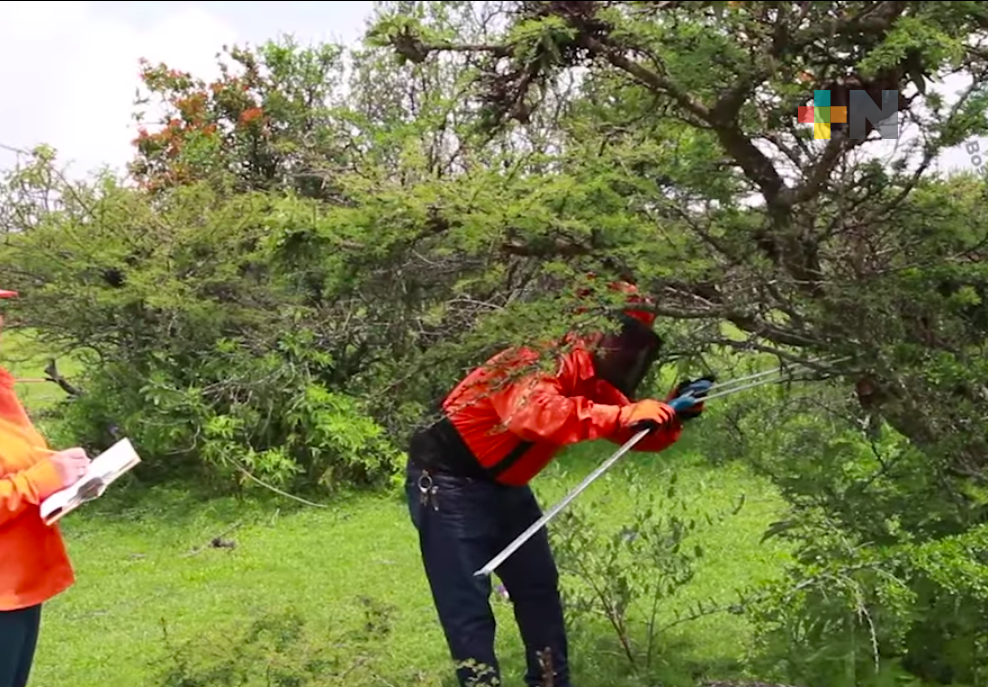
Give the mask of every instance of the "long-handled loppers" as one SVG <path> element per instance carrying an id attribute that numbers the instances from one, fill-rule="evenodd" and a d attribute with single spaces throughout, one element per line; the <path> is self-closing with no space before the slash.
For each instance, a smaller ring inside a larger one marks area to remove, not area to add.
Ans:
<path id="1" fill-rule="evenodd" d="M 611 456 L 592 472 L 576 487 L 485 565 L 474 573 L 474 576 L 488 576 L 540 529 L 545 525 L 640 441 L 654 429 L 646 428 L 639 431 Z M 685 410 L 700 401 L 704 402 L 754 388 L 783 381 L 791 381 L 793 376 L 781 367 L 713 385 L 704 393 L 699 396 L 684 394 L 669 403 L 676 411 Z M 835 364 L 847 360 L 843 358 L 838 360 L 822 361 L 811 361 L 817 363 Z M 808 365 L 792 365 L 791 371 L 797 372 Z"/>

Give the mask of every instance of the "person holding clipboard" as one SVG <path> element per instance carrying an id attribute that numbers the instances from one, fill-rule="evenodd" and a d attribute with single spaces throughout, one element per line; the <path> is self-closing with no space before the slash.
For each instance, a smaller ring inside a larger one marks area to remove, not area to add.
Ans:
<path id="1" fill-rule="evenodd" d="M 42 605 L 74 584 L 74 573 L 58 526 L 47 526 L 41 518 L 40 505 L 46 497 L 75 483 L 85 474 L 90 461 L 85 451 L 77 447 L 57 452 L 48 449 L 46 441 L 34 427 L 14 391 L 14 377 L 0 366 L 0 687 L 23 687 L 27 685 L 39 636 Z M 16 292 L 0 289 L 0 305 L 17 296 Z M 0 333 L 4 321 L 0 313 Z"/>

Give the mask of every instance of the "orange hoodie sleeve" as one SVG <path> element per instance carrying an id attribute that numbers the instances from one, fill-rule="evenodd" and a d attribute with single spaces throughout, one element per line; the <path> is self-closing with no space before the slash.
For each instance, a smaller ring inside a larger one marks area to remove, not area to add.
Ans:
<path id="1" fill-rule="evenodd" d="M 63 487 L 61 479 L 50 459 L 46 457 L 28 468 L 20 471 L 7 474 L 0 473 L 0 527 L 19 515 L 29 507 L 37 507 L 46 498 Z M 2 448 L 0 446 L 0 464 L 3 464 Z M 4 437 L 0 436 L 0 442 Z"/>
<path id="2" fill-rule="evenodd" d="M 13 376 L 0 366 L 0 527 L 30 507 L 36 507 L 47 497 L 62 488 L 62 482 L 50 458 L 38 456 L 46 447 L 45 440 L 34 428 L 13 390 Z"/>
<path id="3" fill-rule="evenodd" d="M 596 403 L 590 398 L 580 395 L 570 395 L 577 375 L 576 362 L 572 355 L 562 357 L 559 374 L 553 375 L 538 372 L 527 375 L 503 389 L 492 392 L 489 400 L 503 424 L 523 441 L 546 442 L 559 446 L 608 437 L 617 429 L 620 407 L 616 405 Z"/>

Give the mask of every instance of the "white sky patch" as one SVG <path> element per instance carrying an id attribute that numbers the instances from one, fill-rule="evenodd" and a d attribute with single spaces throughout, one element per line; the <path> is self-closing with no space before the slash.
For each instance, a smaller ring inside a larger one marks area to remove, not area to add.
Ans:
<path id="1" fill-rule="evenodd" d="M 69 165 L 69 175 L 79 179 L 107 164 L 119 173 L 133 155 L 132 141 L 138 128 L 132 118 L 142 56 L 209 80 L 218 76 L 215 57 L 222 45 L 237 43 L 240 39 L 232 27 L 206 11 L 193 6 L 179 7 L 146 30 L 94 13 L 90 2 L 0 2 L 0 82 L 4 90 L 0 108 L 0 144 L 26 150 L 43 143 L 57 148 L 60 165 Z M 0 150 L 0 168 L 9 167 L 15 159 L 11 152 Z"/>

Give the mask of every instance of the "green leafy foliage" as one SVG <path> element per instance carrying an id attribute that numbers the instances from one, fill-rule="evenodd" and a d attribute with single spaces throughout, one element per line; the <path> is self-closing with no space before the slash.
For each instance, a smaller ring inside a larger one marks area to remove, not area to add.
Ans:
<path id="1" fill-rule="evenodd" d="M 595 520 L 595 511 L 607 507 L 614 493 L 598 495 L 593 508 L 577 504 L 562 513 L 553 525 L 552 542 L 562 576 L 564 602 L 569 625 L 583 631 L 604 625 L 615 649 L 622 659 L 619 670 L 640 681 L 661 676 L 668 629 L 676 625 L 712 613 L 724 612 L 720 604 L 701 601 L 684 613 L 677 611 L 672 621 L 663 620 L 660 615 L 676 593 L 692 581 L 697 561 L 703 557 L 703 547 L 695 540 L 705 527 L 715 527 L 726 518 L 737 514 L 743 505 L 743 495 L 739 496 L 736 509 L 715 516 L 690 506 L 678 493 L 675 472 L 671 477 L 665 494 L 648 493 L 648 486 L 635 471 L 622 484 L 622 495 L 631 498 L 633 509 L 630 520 L 619 528 L 606 532 Z"/>

